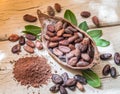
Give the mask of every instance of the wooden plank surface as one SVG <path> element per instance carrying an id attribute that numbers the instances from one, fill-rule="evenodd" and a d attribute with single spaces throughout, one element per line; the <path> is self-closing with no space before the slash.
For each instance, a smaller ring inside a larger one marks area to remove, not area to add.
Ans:
<path id="1" fill-rule="evenodd" d="M 65 10 L 68 9 L 72 10 L 75 14 L 76 15 L 79 22 L 86 20 L 91 28 L 95 27 L 91 20 L 92 16 L 96 15 L 99 17 L 101 25 L 104 26 L 115 25 L 119 25 L 120 23 L 120 12 L 118 11 L 120 7 L 120 1 L 118 0 L 0 0 L 0 37 L 4 36 L 5 34 L 10 35 L 8 34 L 16 33 L 21 34 L 21 31 L 24 30 L 24 26 L 30 24 L 38 25 L 39 27 L 39 21 L 38 21 L 34 23 L 30 23 L 23 21 L 23 15 L 27 13 L 31 14 L 36 15 L 36 10 L 39 9 L 46 13 L 46 9 L 48 5 L 49 5 L 53 6 L 56 2 L 60 3 L 62 6 L 62 12 L 60 13 L 56 13 L 57 16 L 63 17 Z M 11 47 L 15 44 L 8 41 L 3 41 L 5 42 L 0 42 L 0 69 L 0 94 L 33 94 L 34 91 L 37 94 L 40 92 L 40 94 L 52 94 L 49 92 L 49 88 L 52 84 L 50 81 L 49 85 L 48 85 L 38 89 L 30 88 L 27 91 L 26 87 L 20 85 L 14 80 L 12 72 L 13 66 L 9 61 L 15 60 L 25 55 L 26 54 L 25 52 L 19 55 L 13 55 L 11 52 Z M 83 93 L 78 90 L 76 90 L 75 94 L 114 94 L 120 94 L 120 89 L 119 91 L 120 86 L 119 81 L 120 83 L 120 78 L 119 76 L 120 70 L 119 66 L 115 65 L 113 59 L 111 59 L 111 60 L 103 62 L 103 61 L 92 69 L 98 74 L 102 81 L 102 88 L 98 89 L 93 88 L 88 85 L 85 86 L 86 91 Z M 120 52 L 120 44 L 119 46 L 120 40 L 120 26 L 115 26 L 113 27 L 99 28 L 103 30 L 103 37 L 111 42 L 111 46 L 104 48 L 98 47 L 100 52 L 101 53 L 110 52 L 114 54 L 115 51 Z M 80 73 L 80 71 L 76 71 L 68 69 L 56 63 L 48 54 L 45 50 L 41 51 L 36 50 L 36 55 L 43 55 L 48 58 L 49 58 L 49 62 L 54 62 L 50 64 L 53 70 L 52 71 L 58 70 L 58 73 L 63 73 L 61 72 L 67 71 L 71 77 L 75 74 Z M 116 67 L 118 76 L 117 79 L 114 79 L 109 76 L 105 77 L 101 74 L 101 72 L 105 64 L 109 64 L 112 66 Z M 80 17 L 80 12 L 83 10 L 88 10 L 90 11 L 92 15 L 91 17 L 87 19 L 82 19 L 84 18 Z M 73 94 L 73 92 L 69 91 L 69 94 Z"/>

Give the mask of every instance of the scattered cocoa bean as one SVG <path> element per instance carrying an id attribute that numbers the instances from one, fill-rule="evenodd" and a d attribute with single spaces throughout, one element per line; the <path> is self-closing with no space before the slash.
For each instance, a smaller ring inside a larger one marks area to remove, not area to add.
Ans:
<path id="1" fill-rule="evenodd" d="M 62 74 L 61 75 L 61 76 L 63 80 L 63 86 L 65 86 L 65 83 L 69 78 L 68 74 L 65 72 Z"/>
<path id="2" fill-rule="evenodd" d="M 35 36 L 31 34 L 26 34 L 26 38 L 33 41 L 34 40 L 36 40 L 36 36 Z"/>
<path id="3" fill-rule="evenodd" d="M 61 45 L 65 46 L 69 45 L 69 44 L 68 40 L 62 40 L 58 43 Z"/>
<path id="4" fill-rule="evenodd" d="M 57 36 L 62 36 L 63 32 L 64 34 L 64 29 L 62 29 L 57 32 Z"/>
<path id="5" fill-rule="evenodd" d="M 80 83 L 84 85 L 88 84 L 87 83 L 86 77 L 85 79 L 82 75 L 77 74 L 77 75 L 74 76 L 74 79 Z"/>
<path id="6" fill-rule="evenodd" d="M 38 40 L 36 40 L 35 45 L 38 50 L 42 50 L 43 48 L 43 47 L 42 43 Z"/>
<path id="7" fill-rule="evenodd" d="M 110 65 L 106 64 L 108 65 L 105 65 L 102 71 L 102 74 L 106 76 L 107 75 L 110 73 Z"/>
<path id="8" fill-rule="evenodd" d="M 86 53 L 82 53 L 81 56 L 82 59 L 86 61 L 90 61 L 90 56 Z"/>
<path id="9" fill-rule="evenodd" d="M 33 48 L 35 48 L 35 46 L 34 42 L 33 42 L 29 40 L 27 40 L 26 43 L 27 45 Z"/>
<path id="10" fill-rule="evenodd" d="M 58 56 L 62 56 L 64 54 L 57 48 L 53 48 L 53 53 Z"/>
<path id="11" fill-rule="evenodd" d="M 19 40 L 19 44 L 22 45 L 26 44 L 25 43 L 25 37 L 21 36 L 20 36 Z"/>
<path id="12" fill-rule="evenodd" d="M 58 42 L 49 42 L 48 47 L 54 48 L 54 47 L 58 46 Z"/>
<path id="13" fill-rule="evenodd" d="M 86 18 L 90 17 L 91 13 L 88 11 L 83 11 L 79 14 L 83 17 Z"/>
<path id="14" fill-rule="evenodd" d="M 100 26 L 98 17 L 97 16 L 93 16 L 92 19 L 93 23 L 98 27 Z"/>
<path id="15" fill-rule="evenodd" d="M 72 57 L 68 62 L 68 64 L 72 66 L 76 66 L 77 62 L 78 62 L 78 58 L 76 57 Z"/>
<path id="16" fill-rule="evenodd" d="M 62 86 L 60 86 L 60 94 L 68 94 L 67 90 Z"/>
<path id="17" fill-rule="evenodd" d="M 77 83 L 76 85 L 77 87 L 80 91 L 84 91 L 84 88 L 82 84 L 78 82 Z"/>
<path id="18" fill-rule="evenodd" d="M 13 34 L 9 36 L 8 39 L 9 41 L 14 42 L 18 41 L 19 40 L 19 36 L 17 34 Z"/>
<path id="19" fill-rule="evenodd" d="M 117 74 L 116 72 L 116 68 L 115 67 L 111 67 L 110 70 L 110 74 L 112 78 L 116 78 Z"/>
<path id="20" fill-rule="evenodd" d="M 50 88 L 50 90 L 51 92 L 56 93 L 60 90 L 60 85 L 58 84 L 53 86 Z"/>
<path id="21" fill-rule="evenodd" d="M 55 26 L 51 24 L 50 24 L 48 25 L 47 26 L 47 30 L 53 32 L 55 31 Z"/>
<path id="22" fill-rule="evenodd" d="M 25 14 L 23 17 L 24 20 L 28 22 L 33 22 L 37 21 L 37 17 L 34 16 L 29 14 Z"/>
<path id="23" fill-rule="evenodd" d="M 120 55 L 117 51 L 114 55 L 114 62 L 118 65 L 120 65 Z"/>
<path id="24" fill-rule="evenodd" d="M 55 12 L 53 8 L 50 6 L 47 7 L 47 12 L 49 16 L 55 16 Z"/>
<path id="25" fill-rule="evenodd" d="M 52 81 L 56 84 L 62 84 L 63 82 L 63 80 L 61 76 L 57 74 L 53 74 L 52 77 Z"/>
<path id="26" fill-rule="evenodd" d="M 105 60 L 107 60 L 111 58 L 112 56 L 112 54 L 110 53 L 105 53 L 100 55 L 100 59 Z"/>
<path id="27" fill-rule="evenodd" d="M 21 50 L 21 46 L 18 44 L 16 44 L 16 45 L 12 47 L 11 51 L 13 52 L 11 53 L 19 53 Z"/>
<path id="28" fill-rule="evenodd" d="M 59 50 L 63 52 L 63 53 L 67 53 L 70 52 L 70 48 L 66 46 L 59 46 L 59 48 L 58 46 Z"/>
<path id="29" fill-rule="evenodd" d="M 65 86 L 69 87 L 77 85 L 76 84 L 76 80 L 72 78 L 70 78 L 65 82 Z"/>
<path id="30" fill-rule="evenodd" d="M 61 12 L 61 5 L 59 3 L 55 3 L 54 5 L 54 9 L 55 8 L 57 12 Z"/>
<path id="31" fill-rule="evenodd" d="M 55 30 L 56 32 L 60 30 L 60 28 L 61 30 L 63 26 L 63 22 L 62 21 L 58 21 L 55 25 Z"/>
<path id="32" fill-rule="evenodd" d="M 30 53 L 34 53 L 34 49 L 27 45 L 23 47 L 26 52 Z"/>

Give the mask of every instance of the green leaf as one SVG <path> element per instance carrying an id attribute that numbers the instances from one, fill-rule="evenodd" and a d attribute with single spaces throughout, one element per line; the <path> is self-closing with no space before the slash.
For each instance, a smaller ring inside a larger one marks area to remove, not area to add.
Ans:
<path id="1" fill-rule="evenodd" d="M 96 40 L 95 41 L 96 45 L 101 47 L 105 47 L 110 45 L 110 42 L 106 40 L 102 39 L 98 39 Z"/>
<path id="2" fill-rule="evenodd" d="M 86 33 L 89 28 L 86 21 L 85 21 L 81 23 L 80 23 L 78 27 L 84 31 L 85 31 Z"/>
<path id="3" fill-rule="evenodd" d="M 86 33 L 90 34 L 88 35 L 94 39 L 97 39 L 101 37 L 102 35 L 102 30 L 90 30 L 90 31 Z"/>
<path id="4" fill-rule="evenodd" d="M 64 18 L 71 22 L 73 24 L 77 26 L 77 21 L 76 17 L 72 11 L 70 10 L 66 10 L 64 14 Z"/>
<path id="5" fill-rule="evenodd" d="M 82 72 L 83 76 L 87 79 L 88 84 L 92 86 L 93 87 L 97 88 L 101 86 L 101 81 L 97 74 L 91 70 L 83 70 Z"/>
<path id="6" fill-rule="evenodd" d="M 41 31 L 41 28 L 37 26 L 31 25 L 26 25 L 25 27 L 25 31 L 22 32 L 25 33 L 29 33 L 34 35 L 38 35 Z"/>

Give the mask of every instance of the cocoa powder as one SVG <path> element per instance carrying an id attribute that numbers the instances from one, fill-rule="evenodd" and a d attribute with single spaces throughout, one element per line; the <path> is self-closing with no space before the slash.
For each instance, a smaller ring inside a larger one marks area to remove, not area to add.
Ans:
<path id="1" fill-rule="evenodd" d="M 26 58 L 21 58 L 17 60 L 14 66 L 13 73 L 16 80 L 22 84 L 20 85 L 30 86 L 34 86 L 32 87 L 39 88 L 37 87 L 44 85 L 42 84 L 47 84 L 48 79 L 51 77 L 51 69 L 49 65 L 47 64 L 47 60 L 43 57 L 24 57 Z"/>

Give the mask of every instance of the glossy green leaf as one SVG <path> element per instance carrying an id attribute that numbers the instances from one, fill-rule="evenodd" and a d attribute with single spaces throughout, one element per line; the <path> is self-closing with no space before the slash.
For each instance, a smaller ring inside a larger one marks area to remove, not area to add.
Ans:
<path id="1" fill-rule="evenodd" d="M 86 21 L 85 21 L 81 23 L 80 23 L 78 27 L 84 31 L 85 31 L 86 33 L 89 28 Z"/>
<path id="2" fill-rule="evenodd" d="M 87 32 L 90 37 L 94 39 L 97 39 L 101 37 L 102 35 L 102 30 L 89 30 L 91 31 Z"/>
<path id="3" fill-rule="evenodd" d="M 31 25 L 26 25 L 25 27 L 25 31 L 22 32 L 25 33 L 29 33 L 34 35 L 38 35 L 41 31 L 41 28 L 37 26 Z"/>
<path id="4" fill-rule="evenodd" d="M 76 17 L 72 11 L 70 10 L 66 10 L 64 14 L 64 18 L 71 22 L 73 24 L 77 26 L 77 21 Z"/>
<path id="5" fill-rule="evenodd" d="M 88 84 L 92 86 L 93 87 L 97 88 L 101 86 L 101 81 L 97 74 L 91 70 L 90 69 L 88 70 L 82 70 L 83 77 L 84 76 L 87 80 Z"/>
<path id="6" fill-rule="evenodd" d="M 104 39 L 99 39 L 95 40 L 96 45 L 101 47 L 105 47 L 110 45 L 110 42 Z"/>

